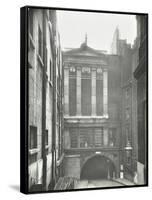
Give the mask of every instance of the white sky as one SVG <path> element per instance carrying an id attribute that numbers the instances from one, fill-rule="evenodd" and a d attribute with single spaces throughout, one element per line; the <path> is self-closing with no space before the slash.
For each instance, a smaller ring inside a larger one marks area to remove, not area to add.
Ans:
<path id="1" fill-rule="evenodd" d="M 119 27 L 120 33 L 120 38 L 123 39 L 127 39 L 127 42 L 133 44 L 133 42 L 136 36 L 136 20 L 135 15 L 116 14 L 102 13 L 92 13 L 88 12 L 72 11 L 57 11 L 58 28 L 60 35 L 62 48 L 78 48 L 82 42 L 84 42 L 86 32 L 88 36 L 88 46 L 100 50 L 106 50 L 110 53 L 110 49 L 114 32 L 117 26 Z"/>

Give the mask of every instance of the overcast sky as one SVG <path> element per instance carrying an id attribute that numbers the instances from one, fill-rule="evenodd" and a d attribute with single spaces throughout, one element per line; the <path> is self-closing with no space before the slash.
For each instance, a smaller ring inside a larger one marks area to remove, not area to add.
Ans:
<path id="1" fill-rule="evenodd" d="M 127 39 L 127 42 L 133 44 L 133 42 L 136 36 L 136 20 L 135 15 L 114 14 L 104 13 L 94 13 L 75 11 L 57 11 L 58 27 L 61 39 L 61 44 L 62 48 L 78 48 L 82 42 L 84 42 L 85 38 L 85 34 L 87 33 L 88 39 L 88 46 L 100 50 L 107 50 L 109 53 L 113 36 L 115 30 L 118 25 L 120 32 L 120 38 L 123 39 Z"/>

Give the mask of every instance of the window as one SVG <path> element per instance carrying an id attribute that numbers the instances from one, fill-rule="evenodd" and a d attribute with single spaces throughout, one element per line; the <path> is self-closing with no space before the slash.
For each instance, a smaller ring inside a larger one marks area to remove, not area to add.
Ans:
<path id="1" fill-rule="evenodd" d="M 72 116 L 76 115 L 76 90 L 77 92 L 76 87 L 77 87 L 76 84 L 76 73 L 75 68 L 71 67 L 69 71 L 69 114 Z"/>
<path id="2" fill-rule="evenodd" d="M 95 147 L 95 148 L 104 146 L 103 145 L 103 129 L 102 127 L 100 128 L 79 128 L 81 129 L 75 128 L 71 128 L 70 130 L 70 134 L 71 148 L 91 148 Z"/>
<path id="3" fill-rule="evenodd" d="M 96 129 L 98 128 L 92 129 L 94 128 L 89 129 L 91 128 L 81 128 L 79 132 L 80 138 L 80 148 L 84 148 L 97 147 L 101 147 L 103 144 L 103 130 L 102 128 Z"/>
<path id="4" fill-rule="evenodd" d="M 103 144 L 103 129 L 95 129 L 94 132 L 94 143 L 95 147 L 101 147 Z"/>
<path id="5" fill-rule="evenodd" d="M 29 9 L 29 14 L 28 12 L 29 19 L 28 17 L 29 31 L 30 34 L 33 38 L 33 24 L 34 26 L 33 20 L 34 22 L 33 17 L 33 10 L 31 9 Z"/>
<path id="6" fill-rule="evenodd" d="M 48 130 L 46 130 L 45 133 L 45 145 L 48 145 Z"/>
<path id="7" fill-rule="evenodd" d="M 38 148 L 37 147 L 37 127 L 31 126 L 30 127 L 30 149 Z"/>
<path id="8" fill-rule="evenodd" d="M 89 128 L 90 129 L 86 128 L 81 128 L 79 134 L 80 132 L 80 148 L 86 148 L 94 146 L 93 145 L 93 137 L 92 130 Z"/>
<path id="9" fill-rule="evenodd" d="M 103 114 L 103 81 L 102 74 L 98 74 L 97 72 L 96 87 L 96 112 L 98 116 L 102 116 Z"/>
<path id="10" fill-rule="evenodd" d="M 40 26 L 38 28 L 38 53 L 41 58 L 42 58 L 42 32 Z"/>
<path id="11" fill-rule="evenodd" d="M 70 134 L 71 144 L 71 148 L 77 148 L 78 146 L 78 141 L 77 130 L 73 128 L 74 129 L 70 129 Z"/>
<path id="12" fill-rule="evenodd" d="M 87 116 L 91 115 L 91 108 L 92 110 L 91 105 L 91 81 L 90 68 L 82 68 L 82 72 L 81 87 L 81 102 L 82 108 L 81 106 L 82 115 Z"/>

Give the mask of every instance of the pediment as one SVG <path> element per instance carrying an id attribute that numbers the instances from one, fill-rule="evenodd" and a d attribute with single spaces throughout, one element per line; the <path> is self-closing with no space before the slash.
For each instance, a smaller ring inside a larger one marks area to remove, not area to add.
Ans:
<path id="1" fill-rule="evenodd" d="M 91 48 L 83 43 L 80 47 L 80 48 L 73 49 L 69 51 L 64 52 L 65 55 L 78 56 L 83 56 L 96 57 L 100 57 L 106 55 L 102 53 L 92 48 Z"/>

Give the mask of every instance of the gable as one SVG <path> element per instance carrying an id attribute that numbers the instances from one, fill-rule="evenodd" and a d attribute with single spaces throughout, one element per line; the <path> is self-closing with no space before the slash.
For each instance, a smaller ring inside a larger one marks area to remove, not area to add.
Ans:
<path id="1" fill-rule="evenodd" d="M 92 48 L 91 48 L 84 43 L 80 46 L 80 48 L 73 49 L 69 51 L 64 52 L 64 55 L 79 56 L 83 56 L 96 57 L 100 57 L 104 56 L 104 54 Z"/>

